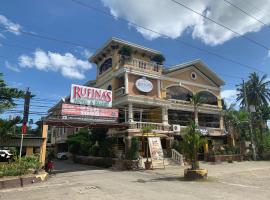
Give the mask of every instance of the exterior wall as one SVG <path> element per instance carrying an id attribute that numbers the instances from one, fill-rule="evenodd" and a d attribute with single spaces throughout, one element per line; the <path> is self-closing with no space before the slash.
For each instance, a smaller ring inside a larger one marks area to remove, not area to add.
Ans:
<path id="1" fill-rule="evenodd" d="M 128 86 L 129 90 L 129 94 L 132 95 L 142 95 L 150 97 L 158 97 L 157 86 L 157 80 L 153 79 L 151 79 L 147 78 L 147 80 L 151 81 L 151 82 L 153 85 L 153 90 L 151 92 L 147 93 L 143 93 L 138 90 L 135 85 L 136 80 L 142 77 L 138 76 L 137 76 L 130 74 L 128 76 L 129 82 Z"/>

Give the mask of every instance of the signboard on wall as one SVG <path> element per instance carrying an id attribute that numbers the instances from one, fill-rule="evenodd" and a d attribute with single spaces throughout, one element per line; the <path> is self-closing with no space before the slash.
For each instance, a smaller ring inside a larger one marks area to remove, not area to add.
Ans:
<path id="1" fill-rule="evenodd" d="M 137 79 L 135 83 L 136 87 L 139 91 L 147 93 L 152 91 L 153 90 L 153 86 L 152 82 L 148 80 L 144 77 L 143 78 Z"/>
<path id="2" fill-rule="evenodd" d="M 119 113 L 118 110 L 118 109 L 107 108 L 103 108 L 86 106 L 70 104 L 62 104 L 61 115 L 66 116 L 88 116 L 92 117 L 109 118 L 118 118 Z"/>
<path id="3" fill-rule="evenodd" d="M 71 89 L 70 103 L 77 104 L 86 105 L 102 107 L 112 107 L 112 91 L 108 90 L 105 90 L 97 88 L 89 87 L 78 85 L 72 84 Z"/>
<path id="4" fill-rule="evenodd" d="M 148 137 L 148 140 L 150 152 L 152 163 L 153 168 L 164 168 L 164 157 L 161 142 L 159 137 Z"/>

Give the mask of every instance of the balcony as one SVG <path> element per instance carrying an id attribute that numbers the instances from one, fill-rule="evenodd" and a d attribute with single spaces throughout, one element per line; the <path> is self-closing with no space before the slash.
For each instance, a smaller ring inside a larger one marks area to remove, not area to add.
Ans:
<path id="1" fill-rule="evenodd" d="M 124 62 L 124 66 L 128 68 L 145 72 L 153 74 L 160 75 L 162 72 L 162 65 L 157 64 L 154 62 L 150 62 L 134 58 L 129 59 L 131 60 L 127 60 Z"/>
<path id="2" fill-rule="evenodd" d="M 114 94 L 116 98 L 119 97 L 120 97 L 125 95 L 125 87 L 121 87 L 119 88 L 118 88 L 114 90 Z"/>
<path id="3" fill-rule="evenodd" d="M 174 99 L 167 99 L 173 106 L 178 107 L 180 106 L 192 109 L 192 110 L 194 109 L 192 103 L 189 101 L 180 100 Z M 222 109 L 217 105 L 205 104 L 201 104 L 199 107 L 199 111 L 200 109 L 205 110 L 219 111 Z"/>

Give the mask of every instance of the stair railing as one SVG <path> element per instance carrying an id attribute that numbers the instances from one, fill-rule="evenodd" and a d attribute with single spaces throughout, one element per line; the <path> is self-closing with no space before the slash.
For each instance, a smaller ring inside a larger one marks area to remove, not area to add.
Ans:
<path id="1" fill-rule="evenodd" d="M 183 155 L 178 152 L 177 150 L 173 149 L 171 150 L 172 154 L 172 160 L 173 160 L 178 163 L 182 166 L 184 166 L 184 159 Z"/>

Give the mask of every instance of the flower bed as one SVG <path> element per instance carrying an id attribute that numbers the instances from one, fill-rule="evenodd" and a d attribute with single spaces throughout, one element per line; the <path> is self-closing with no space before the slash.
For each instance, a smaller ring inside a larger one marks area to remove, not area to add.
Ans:
<path id="1" fill-rule="evenodd" d="M 28 174 L 32 174 L 40 170 L 41 164 L 40 166 L 39 157 L 37 156 L 24 156 L 26 157 L 22 157 L 21 160 L 17 159 L 13 162 L 0 165 L 0 178 L 7 176 L 19 176 Z"/>

